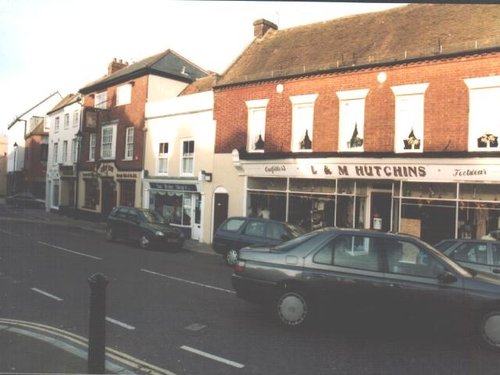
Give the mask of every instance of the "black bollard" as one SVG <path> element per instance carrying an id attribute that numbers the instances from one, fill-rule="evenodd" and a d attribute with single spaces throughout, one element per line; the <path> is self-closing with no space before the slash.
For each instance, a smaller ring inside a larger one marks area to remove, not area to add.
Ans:
<path id="1" fill-rule="evenodd" d="M 88 356 L 88 374 L 101 374 L 105 373 L 105 326 L 106 304 L 106 288 L 109 282 L 108 278 L 102 274 L 96 273 L 88 278 L 88 282 L 91 290 L 90 298 L 89 321 L 89 333 Z"/>

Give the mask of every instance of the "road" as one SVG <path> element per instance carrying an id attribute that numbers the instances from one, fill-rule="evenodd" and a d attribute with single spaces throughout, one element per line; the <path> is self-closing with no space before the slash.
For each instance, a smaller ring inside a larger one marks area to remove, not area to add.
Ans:
<path id="1" fill-rule="evenodd" d="M 292 331 L 277 326 L 267 310 L 238 299 L 232 289 L 230 281 L 231 269 L 223 264 L 220 258 L 214 255 L 185 250 L 172 253 L 140 250 L 132 244 L 105 241 L 103 234 L 46 222 L 0 220 L 0 317 L 44 324 L 82 336 L 88 337 L 89 295 L 88 277 L 96 273 L 108 276 L 106 322 L 106 346 L 177 374 L 399 374 L 497 374 L 500 367 L 500 354 L 480 349 L 470 337 L 432 330 L 428 332 L 396 332 L 388 327 L 365 330 L 371 323 L 369 316 L 356 329 L 344 330 L 321 323 L 307 329 Z M 11 209 L 0 206 L 0 219 L 29 217 L 29 210 Z"/>

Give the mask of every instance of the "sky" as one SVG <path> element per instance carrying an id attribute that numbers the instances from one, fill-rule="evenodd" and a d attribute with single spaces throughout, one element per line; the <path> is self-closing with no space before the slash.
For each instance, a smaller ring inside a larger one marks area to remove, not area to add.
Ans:
<path id="1" fill-rule="evenodd" d="M 115 58 L 134 63 L 170 48 L 205 70 L 222 74 L 253 40 L 253 21 L 264 18 L 274 23 L 281 29 L 347 16 L 353 14 L 383 10 L 402 4 L 388 3 L 375 3 L 239 1 L 131 0 L 0 0 L 0 135 L 7 133 L 7 126 L 18 116 L 57 90 L 63 96 L 76 92 L 88 83 L 106 75 L 108 64 Z"/>

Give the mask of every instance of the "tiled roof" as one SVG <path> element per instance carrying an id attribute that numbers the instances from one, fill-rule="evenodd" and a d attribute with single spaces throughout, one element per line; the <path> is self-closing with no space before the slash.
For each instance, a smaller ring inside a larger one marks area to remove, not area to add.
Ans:
<path id="1" fill-rule="evenodd" d="M 111 74 L 88 84 L 79 91 L 82 93 L 87 93 L 114 85 L 125 81 L 129 79 L 149 74 L 153 74 L 172 77 L 186 82 L 190 82 L 196 79 L 207 75 L 208 73 L 204 70 L 170 49 L 163 52 L 146 58 L 138 62 L 133 63 Z"/>
<path id="2" fill-rule="evenodd" d="M 204 92 L 212 90 L 212 88 L 215 82 L 216 78 L 216 74 L 210 74 L 210 75 L 198 79 L 187 86 L 179 95 L 179 96 L 192 94 Z"/>
<path id="3" fill-rule="evenodd" d="M 445 55 L 490 49 L 500 47 L 500 4 L 412 4 L 384 11 L 357 15 L 281 30 L 270 29 L 262 38 L 256 38 L 217 82 L 217 86 L 306 74 L 387 63 L 395 63 Z"/>
<path id="4" fill-rule="evenodd" d="M 55 112 L 67 106 L 68 105 L 75 103 L 80 100 L 80 95 L 78 94 L 68 94 L 47 113 L 48 114 L 54 113 Z"/>

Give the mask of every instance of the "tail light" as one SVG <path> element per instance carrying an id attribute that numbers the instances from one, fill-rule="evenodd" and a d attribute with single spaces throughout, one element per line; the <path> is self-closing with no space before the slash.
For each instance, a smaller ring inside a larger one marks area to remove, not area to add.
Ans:
<path id="1" fill-rule="evenodd" d="M 238 273 L 244 272 L 245 268 L 245 261 L 239 260 L 235 263 L 234 270 L 237 274 Z"/>

